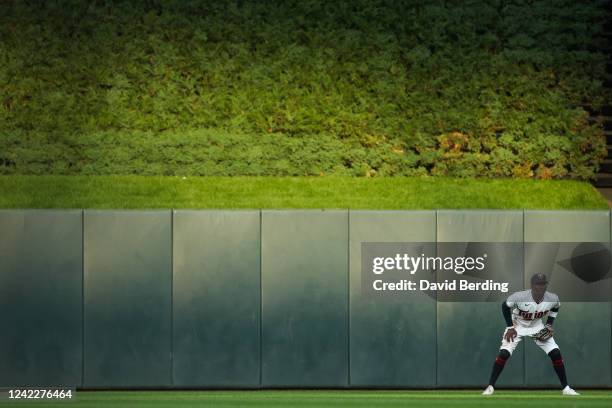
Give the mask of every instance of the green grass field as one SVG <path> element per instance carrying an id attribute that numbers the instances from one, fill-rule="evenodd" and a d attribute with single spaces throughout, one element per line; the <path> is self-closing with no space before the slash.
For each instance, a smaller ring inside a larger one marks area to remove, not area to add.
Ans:
<path id="1" fill-rule="evenodd" d="M 566 180 L 550 180 L 426 177 L 357 178 L 347 177 L 186 177 L 102 176 L 0 176 L 0 208 L 80 208 L 103 209 L 190 208 L 315 208 L 386 209 L 435 209 L 442 208 L 463 209 L 476 208 L 499 209 L 608 209 L 607 201 L 589 183 Z"/>
<path id="2" fill-rule="evenodd" d="M 7 405 L 18 407 L 33 407 L 38 406 L 53 407 L 57 406 L 84 407 L 102 406 L 115 408 L 124 407 L 281 407 L 444 407 L 462 407 L 485 406 L 498 408 L 531 406 L 560 408 L 565 407 L 612 407 L 612 391 L 591 390 L 583 391 L 580 397 L 564 397 L 557 391 L 532 390 L 528 391 L 499 391 L 492 397 L 483 397 L 478 390 L 462 391 L 446 391 L 442 390 L 426 391 L 304 391 L 287 390 L 285 391 L 153 391 L 77 392 L 76 400 L 70 403 L 40 402 L 31 403 L 21 402 Z"/>

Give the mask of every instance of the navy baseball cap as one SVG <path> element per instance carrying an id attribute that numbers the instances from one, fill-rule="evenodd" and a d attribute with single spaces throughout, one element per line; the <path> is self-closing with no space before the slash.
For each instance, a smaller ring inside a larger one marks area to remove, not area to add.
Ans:
<path id="1" fill-rule="evenodd" d="M 531 284 L 547 284 L 549 283 L 547 278 L 546 275 L 545 275 L 541 273 L 535 273 L 531 278 Z"/>

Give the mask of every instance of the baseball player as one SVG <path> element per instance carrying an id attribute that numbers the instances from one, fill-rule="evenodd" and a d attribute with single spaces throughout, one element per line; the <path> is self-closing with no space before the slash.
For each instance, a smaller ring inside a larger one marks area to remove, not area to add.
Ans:
<path id="1" fill-rule="evenodd" d="M 580 395 L 568 385 L 564 364 L 559 348 L 554 339 L 552 326 L 560 306 L 558 295 L 546 291 L 548 280 L 544 274 L 534 274 L 531 279 L 531 289 L 514 293 L 502 304 L 502 312 L 508 326 L 503 335 L 499 353 L 494 363 L 488 386 L 482 394 L 487 395 L 493 395 L 496 381 L 503 369 L 506 362 L 523 337 L 531 337 L 540 348 L 550 356 L 555 371 L 561 383 L 563 395 Z M 542 322 L 546 318 L 546 325 Z"/>

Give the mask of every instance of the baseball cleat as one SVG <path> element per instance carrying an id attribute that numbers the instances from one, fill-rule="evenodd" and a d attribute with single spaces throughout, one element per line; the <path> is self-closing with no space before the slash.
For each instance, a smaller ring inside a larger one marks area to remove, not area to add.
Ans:
<path id="1" fill-rule="evenodd" d="M 564 395 L 575 396 L 581 395 L 574 390 L 568 385 L 562 390 L 562 394 Z"/>
<path id="2" fill-rule="evenodd" d="M 490 385 L 488 385 L 486 389 L 482 392 L 482 395 L 492 395 L 494 392 L 494 387 Z"/>

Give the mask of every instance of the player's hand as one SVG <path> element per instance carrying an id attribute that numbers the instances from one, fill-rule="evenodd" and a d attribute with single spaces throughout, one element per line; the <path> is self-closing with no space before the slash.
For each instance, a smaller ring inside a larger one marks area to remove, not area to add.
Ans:
<path id="1" fill-rule="evenodd" d="M 514 340 L 517 336 L 517 332 L 515 328 L 513 327 L 507 329 L 505 334 L 504 337 L 507 342 L 513 342 Z"/>

